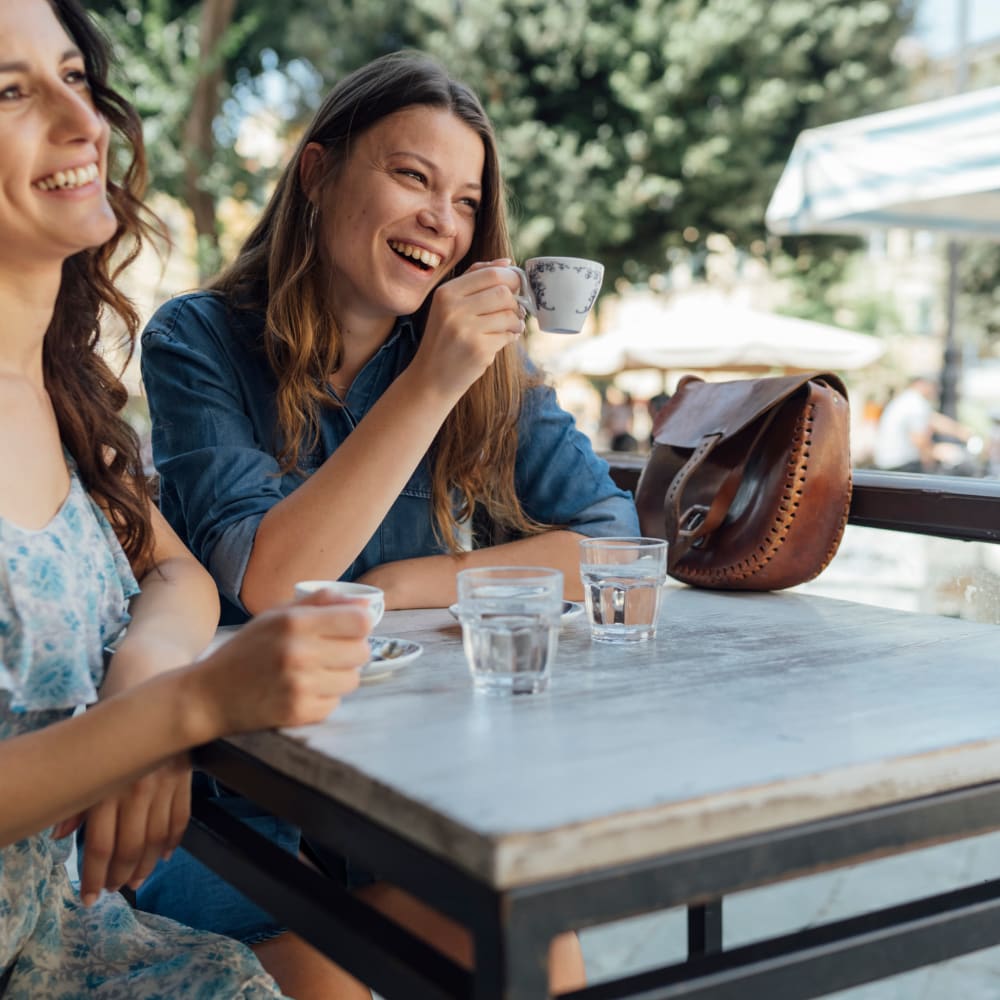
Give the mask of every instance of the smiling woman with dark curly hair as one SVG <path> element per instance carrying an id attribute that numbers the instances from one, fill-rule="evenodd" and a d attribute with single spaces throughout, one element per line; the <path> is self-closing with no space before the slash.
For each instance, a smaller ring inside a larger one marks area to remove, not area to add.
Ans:
<path id="1" fill-rule="evenodd" d="M 117 315 L 131 344 L 139 320 L 116 286 L 111 260 L 128 263 L 146 232 L 140 199 L 145 170 L 139 122 L 131 106 L 107 87 L 108 52 L 77 0 L 0 0 L 0 357 L 0 564 L 0 901 L 0 994 L 7 1000 L 90 995 L 116 1000 L 195 995 L 234 999 L 281 996 L 276 983 L 242 944 L 130 909 L 117 888 L 137 885 L 180 841 L 189 813 L 188 748 L 229 733 L 324 719 L 358 682 L 357 667 L 368 658 L 368 617 L 358 608 L 305 601 L 264 614 L 228 646 L 193 664 L 213 633 L 219 612 L 215 586 L 150 502 L 135 436 L 121 416 L 126 390 L 101 357 L 101 314 Z M 70 834 L 85 821 L 87 845 L 78 892 L 66 873 Z M 112 138 L 129 162 L 118 176 L 108 164 Z M 115 642 L 115 652 L 106 668 L 105 647 Z"/>

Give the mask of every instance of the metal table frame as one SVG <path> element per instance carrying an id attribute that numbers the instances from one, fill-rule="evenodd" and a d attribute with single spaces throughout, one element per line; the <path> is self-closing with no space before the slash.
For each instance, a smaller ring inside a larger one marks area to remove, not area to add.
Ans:
<path id="1" fill-rule="evenodd" d="M 466 926 L 475 938 L 476 973 L 467 972 L 309 866 L 287 854 L 209 802 L 197 802 L 184 846 L 292 929 L 385 996 L 427 1000 L 454 997 L 494 1000 L 547 996 L 547 943 L 558 933 L 683 904 L 688 906 L 688 960 L 566 994 L 574 1000 L 607 1000 L 629 996 L 645 999 L 766 997 L 775 1000 L 819 996 L 1000 943 L 1000 879 L 724 951 L 721 946 L 722 898 L 727 894 L 784 879 L 1000 828 L 1000 781 L 738 839 L 500 892 L 325 796 L 281 774 L 224 741 L 199 750 L 197 763 L 229 786 L 300 826 L 310 837 L 348 855 Z"/>
<path id="2" fill-rule="evenodd" d="M 198 802 L 183 845 L 284 923 L 386 997 L 418 1000 L 456 997 L 474 1000 L 517 1000 L 547 996 L 547 943 L 558 933 L 685 904 L 688 908 L 688 959 L 565 995 L 576 1000 L 699 998 L 722 1000 L 760 996 L 781 1000 L 819 996 L 910 970 L 1000 943 L 1000 878 L 729 950 L 722 950 L 722 899 L 729 893 L 1000 828 L 1000 781 L 673 853 L 502 892 L 223 741 L 197 751 L 197 765 L 268 810 L 299 825 L 310 838 L 352 858 L 466 926 L 475 941 L 476 972 L 464 970 L 311 867 L 284 852 L 209 802 Z M 850 523 L 967 540 L 1000 541 L 1000 482 L 856 471 Z M 620 485 L 634 489 L 642 463 L 615 456 L 612 471 Z"/>

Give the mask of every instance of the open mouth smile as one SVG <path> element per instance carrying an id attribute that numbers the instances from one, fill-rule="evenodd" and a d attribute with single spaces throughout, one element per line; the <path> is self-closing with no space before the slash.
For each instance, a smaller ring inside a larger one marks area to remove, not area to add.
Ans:
<path id="1" fill-rule="evenodd" d="M 438 268 L 443 260 L 441 256 L 418 246 L 408 243 L 393 240 L 389 240 L 388 245 L 396 254 L 408 260 L 417 266 L 422 271 L 429 272 Z"/>
<path id="2" fill-rule="evenodd" d="M 99 176 L 100 172 L 96 162 L 83 167 L 73 168 L 63 171 L 58 171 L 53 174 L 33 182 L 32 186 L 43 191 L 66 190 L 82 187 L 95 181 Z"/>

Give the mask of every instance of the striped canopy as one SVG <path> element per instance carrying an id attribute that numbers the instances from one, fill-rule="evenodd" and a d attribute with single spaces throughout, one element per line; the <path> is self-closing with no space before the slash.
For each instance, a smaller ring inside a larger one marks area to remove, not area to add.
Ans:
<path id="1" fill-rule="evenodd" d="M 809 233 L 864 233 L 876 228 L 899 227 L 934 230 L 959 235 L 1000 239 L 1000 87 L 993 87 L 803 131 L 797 139 L 765 214 L 768 229 L 782 236 Z"/>

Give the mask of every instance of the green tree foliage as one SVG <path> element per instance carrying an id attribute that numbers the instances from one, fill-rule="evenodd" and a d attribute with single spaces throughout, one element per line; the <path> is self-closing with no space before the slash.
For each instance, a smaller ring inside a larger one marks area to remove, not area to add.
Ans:
<path id="1" fill-rule="evenodd" d="M 277 5 L 257 2 L 237 4 L 234 0 L 95 0 L 89 5 L 122 56 L 115 67 L 116 82 L 129 95 L 143 119 L 154 189 L 172 196 L 191 210 L 198 239 L 200 272 L 206 276 L 219 266 L 219 236 L 216 213 L 219 198 L 231 194 L 260 203 L 265 198 L 269 174 L 236 150 L 238 120 L 251 111 L 269 74 L 284 66 L 283 85 L 290 117 L 308 103 L 297 84 L 304 75 L 286 71 L 296 65 L 293 54 L 284 47 L 286 19 Z M 314 82 L 314 74 L 305 73 L 306 86 Z"/>
<path id="2" fill-rule="evenodd" d="M 710 232 L 723 232 L 740 248 L 764 237 L 763 210 L 799 130 L 899 103 L 894 47 L 909 26 L 911 0 L 414 0 L 394 5 L 332 0 L 284 5 L 244 0 L 220 50 L 224 65 L 223 99 L 261 78 L 263 50 L 283 68 L 294 55 L 329 83 L 380 52 L 407 46 L 428 50 L 479 92 L 496 125 L 515 211 L 515 237 L 519 255 L 554 252 L 598 257 L 606 262 L 611 279 L 621 274 L 635 281 L 665 268 L 670 247 L 696 247 Z M 194 39 L 199 4 L 180 0 L 151 0 L 137 17 L 129 0 L 100 4 L 130 50 L 129 69 L 148 120 L 154 164 L 162 176 L 182 177 L 184 104 L 203 58 Z M 257 193 L 232 150 L 224 115 L 215 128 L 219 154 L 201 168 L 200 184 L 215 194 L 243 183 L 250 197 Z M 317 98 L 305 85 L 292 95 L 306 105 Z"/>
<path id="3" fill-rule="evenodd" d="M 987 341 L 995 342 L 1000 335 L 1000 247 L 993 243 L 974 241 L 964 246 L 959 268 L 962 295 L 959 304 L 960 315 L 959 321 L 963 331 L 963 338 L 967 343 L 971 337 L 973 346 L 981 352 Z"/>
<path id="4" fill-rule="evenodd" d="M 344 0 L 334 16 L 346 37 L 370 39 L 376 49 L 412 45 L 432 52 L 479 91 L 498 130 L 508 181 L 515 200 L 519 253 L 570 252 L 602 258 L 611 271 L 637 280 L 665 267 L 665 252 L 672 246 L 693 246 L 713 231 L 724 233 L 739 247 L 764 236 L 763 211 L 799 130 L 879 109 L 900 101 L 899 74 L 892 52 L 911 21 L 907 0 L 457 0 L 413 0 L 393 15 Z M 375 53 L 335 49 L 310 54 L 315 64 L 328 77 Z"/>

